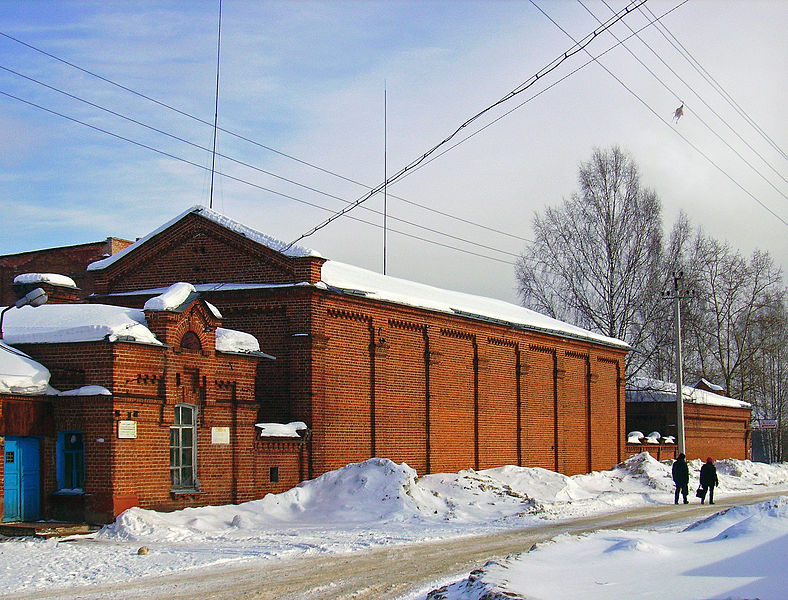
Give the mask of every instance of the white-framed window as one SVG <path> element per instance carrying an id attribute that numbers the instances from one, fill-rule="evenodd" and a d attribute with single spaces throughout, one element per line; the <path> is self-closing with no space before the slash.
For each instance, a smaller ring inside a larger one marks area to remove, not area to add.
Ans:
<path id="1" fill-rule="evenodd" d="M 170 427 L 170 471 L 172 488 L 176 490 L 193 490 L 197 488 L 196 466 L 197 452 L 196 436 L 197 406 L 186 404 L 177 404 L 175 408 L 174 422 Z"/>

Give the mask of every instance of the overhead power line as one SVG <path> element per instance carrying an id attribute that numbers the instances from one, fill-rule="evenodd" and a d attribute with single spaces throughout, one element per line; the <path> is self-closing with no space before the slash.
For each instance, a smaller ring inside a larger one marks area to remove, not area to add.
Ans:
<path id="1" fill-rule="evenodd" d="M 693 55 L 675 36 L 667 27 L 664 23 L 660 22 L 657 30 L 692 67 L 697 72 L 725 99 L 727 103 L 757 131 L 784 159 L 788 157 L 782 149 L 755 121 L 724 88 L 700 63 Z M 639 9 L 644 10 L 653 16 L 653 14 L 647 6 Z"/>
<path id="2" fill-rule="evenodd" d="M 205 171 L 210 171 L 209 167 L 195 162 L 166 151 L 113 132 L 45 107 L 7 92 L 0 90 L 0 94 L 30 106 L 120 140 Z M 334 213 L 332 209 L 249 181 L 233 175 L 217 171 L 217 174 L 230 180 L 327 212 Z M 419 236 L 399 230 L 388 228 L 391 232 L 434 245 L 454 250 L 478 257 L 514 266 L 513 262 L 494 257 Z M 468 244 L 477 246 L 516 258 L 518 254 L 502 250 L 437 230 L 433 230 L 398 218 L 398 221 L 436 233 Z M 382 225 L 356 217 L 350 216 L 352 220 L 382 229 Z"/>
<path id="3" fill-rule="evenodd" d="M 0 32 L 0 35 L 16 43 L 117 88 L 199 123 L 214 128 L 213 123 L 136 90 L 64 59 L 4 32 Z M 217 126 L 218 131 L 318 171 L 369 190 L 372 186 L 294 156 L 228 129 Z M 454 215 L 402 197 L 388 192 L 389 196 L 405 203 L 459 222 L 514 239 L 527 242 L 532 241 L 524 237 Z M 216 154 L 221 158 L 226 158 L 220 154 Z M 11 71 L 18 75 L 27 77 L 18 73 Z M 96 108 L 102 108 L 97 105 L 93 104 Z M 36 81 L 42 85 L 46 84 Z"/>
<path id="4" fill-rule="evenodd" d="M 788 225 L 786 221 L 748 190 L 715 162 L 705 153 L 675 128 L 671 127 L 669 123 L 656 111 L 609 69 L 601 62 L 594 58 L 598 65 L 602 68 L 642 104 L 655 116 L 673 131 L 737 187 L 746 194 L 773 216 L 785 225 Z M 560 25 L 533 0 L 529 0 L 539 11 L 570 39 L 574 40 L 573 36 Z"/>
<path id="5" fill-rule="evenodd" d="M 766 159 L 741 136 L 737 133 L 731 125 L 720 115 L 677 73 L 670 67 L 648 43 L 639 36 L 636 36 L 704 105 L 714 114 L 751 150 L 784 181 L 787 180 Z M 684 109 L 690 112 L 713 134 L 769 185 L 778 193 L 787 198 L 786 194 L 776 186 L 759 170 L 752 164 L 697 113 L 684 103 Z M 682 97 L 666 83 L 647 65 L 635 54 L 633 50 L 624 44 L 623 48 L 659 83 L 679 101 Z M 581 0 L 576 0 L 597 22 L 601 22 L 594 12 L 589 9 Z M 614 39 L 621 41 L 613 32 L 609 32 Z M 605 5 L 612 10 L 605 0 L 602 0 Z M 630 31 L 634 31 L 629 25 L 625 23 Z"/>
<path id="6" fill-rule="evenodd" d="M 412 173 L 428 165 L 433 161 L 479 134 L 536 98 L 540 96 L 586 67 L 624 43 L 634 37 L 641 32 L 679 8 L 690 0 L 683 0 L 685 1 L 671 8 L 658 17 L 654 15 L 654 20 L 649 21 L 644 25 L 629 35 L 595 56 L 591 56 L 591 58 L 584 63 L 534 94 L 497 117 L 477 130 L 458 141 L 442 151 L 436 154 L 413 170 Z M 532 240 L 524 240 L 530 243 Z"/>
<path id="7" fill-rule="evenodd" d="M 8 68 L 0 65 L 0 69 L 18 76 L 82 103 L 139 126 L 202 151 L 206 152 L 234 163 L 307 190 L 348 204 L 352 201 L 319 189 L 279 175 L 246 162 L 221 153 L 161 129 L 155 127 L 107 108 Z M 518 255 L 479 243 L 392 215 L 390 219 L 432 233 L 479 247 L 514 256 Z M 381 211 L 365 206 L 363 209 L 369 212 L 381 215 Z M 331 209 L 324 208 L 328 212 L 335 212 Z M 210 170 L 213 175 L 214 170 L 213 164 Z M 37 108 L 44 108 L 37 105 L 30 103 Z M 59 116 L 63 116 L 58 113 L 50 112 Z"/>
<path id="8" fill-rule="evenodd" d="M 600 34 L 634 10 L 647 1 L 645 0 L 634 0 L 603 25 L 593 31 L 565 52 L 524 82 L 500 99 L 477 113 L 465 121 L 444 139 L 363 196 L 354 203 L 338 212 L 292 241 L 287 247 L 288 248 L 304 238 L 313 234 L 352 210 L 386 187 L 400 179 L 407 173 L 416 168 L 439 149 L 447 144 L 468 126 L 497 107 L 507 102 L 533 85 L 540 79 L 556 69 L 568 59 L 585 48 Z"/>

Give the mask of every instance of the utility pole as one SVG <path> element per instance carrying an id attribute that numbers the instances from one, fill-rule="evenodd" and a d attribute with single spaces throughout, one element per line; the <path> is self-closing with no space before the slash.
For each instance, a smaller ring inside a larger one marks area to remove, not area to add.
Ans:
<path id="1" fill-rule="evenodd" d="M 683 271 L 678 271 L 673 274 L 674 285 L 673 290 L 664 292 L 663 297 L 674 301 L 674 323 L 675 357 L 676 401 L 677 436 L 677 441 L 679 452 L 686 454 L 685 447 L 685 438 L 683 392 L 683 379 L 681 333 L 681 299 L 689 297 L 689 295 L 682 295 L 680 288 L 680 283 L 683 277 Z"/>

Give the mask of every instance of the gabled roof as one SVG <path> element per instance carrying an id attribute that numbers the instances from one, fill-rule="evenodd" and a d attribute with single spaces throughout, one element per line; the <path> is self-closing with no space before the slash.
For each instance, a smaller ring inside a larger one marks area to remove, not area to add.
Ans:
<path id="1" fill-rule="evenodd" d="M 227 229 L 240 234 L 264 246 L 290 257 L 304 257 L 311 256 L 320 257 L 318 253 L 310 249 L 294 245 L 285 251 L 287 243 L 263 234 L 204 206 L 196 205 L 170 220 L 126 248 L 104 259 L 92 263 L 87 266 L 87 270 L 92 271 L 105 269 L 120 259 L 146 243 L 160 233 L 191 214 L 196 214 L 209 220 Z"/>

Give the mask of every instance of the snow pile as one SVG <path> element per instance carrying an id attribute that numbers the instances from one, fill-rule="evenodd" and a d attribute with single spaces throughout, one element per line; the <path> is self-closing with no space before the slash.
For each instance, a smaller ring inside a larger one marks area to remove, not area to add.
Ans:
<path id="1" fill-rule="evenodd" d="M 679 600 L 699 598 L 780 598 L 785 596 L 784 583 L 779 575 L 785 568 L 785 557 L 788 553 L 788 495 L 755 505 L 737 507 L 716 514 L 685 529 L 651 530 L 605 530 L 583 535 L 561 535 L 546 543 L 538 544 L 528 552 L 488 563 L 464 580 L 433 591 L 426 596 L 426 600 L 470 600 L 516 598 L 610 600 L 644 597 L 670 597 Z M 571 565 L 571 577 L 567 577 L 567 565 Z M 658 556 L 659 568 L 654 567 Z"/>
<path id="2" fill-rule="evenodd" d="M 148 330 L 143 310 L 100 304 L 63 304 L 61 305 L 45 305 L 34 308 L 29 306 L 10 311 L 6 314 L 4 322 L 4 340 L 10 344 L 41 343 L 61 343 L 95 341 L 105 339 L 109 341 L 126 340 L 149 344 L 161 345 L 153 333 Z"/>
<path id="3" fill-rule="evenodd" d="M 144 310 L 157 311 L 172 311 L 178 308 L 186 302 L 191 295 L 197 293 L 194 287 L 191 283 L 180 282 L 171 285 L 166 291 L 161 294 L 151 298 L 144 303 Z"/>
<path id="4" fill-rule="evenodd" d="M 406 464 L 378 458 L 352 464 L 303 483 L 283 493 L 266 495 L 263 499 L 233 506 L 192 508 L 165 514 L 133 507 L 120 515 L 115 523 L 103 529 L 101 535 L 106 538 L 145 540 L 171 539 L 192 540 L 264 536 L 275 526 L 305 527 L 341 527 L 351 523 L 377 529 L 391 523 L 416 522 L 432 527 L 441 522 L 447 526 L 490 525 L 501 528 L 516 523 L 523 526 L 538 519 L 562 519 L 601 513 L 633 506 L 672 501 L 671 461 L 659 462 L 645 452 L 630 458 L 610 470 L 570 477 L 544 469 L 509 466 L 479 471 L 467 470 L 452 474 L 432 474 L 418 478 L 416 472 Z M 717 461 L 720 483 L 716 496 L 721 499 L 727 491 L 749 489 L 761 485 L 788 485 L 788 465 L 762 465 L 745 461 L 734 461 L 739 468 L 732 468 L 729 461 Z M 701 460 L 689 462 L 691 480 L 697 481 Z"/>
<path id="5" fill-rule="evenodd" d="M 299 436 L 298 432 L 309 429 L 305 423 L 299 421 L 286 424 L 274 423 L 258 423 L 254 425 L 260 430 L 260 437 L 273 437 L 298 438 Z"/>
<path id="6" fill-rule="evenodd" d="M 639 431 L 633 431 L 628 433 L 627 438 L 627 443 L 632 444 L 639 444 L 645 437 L 643 433 Z"/>
<path id="7" fill-rule="evenodd" d="M 35 395 L 46 394 L 53 390 L 49 387 L 50 373 L 45 367 L 31 358 L 26 354 L 7 345 L 0 339 L 0 393 Z"/>
<path id="8" fill-rule="evenodd" d="M 15 277 L 13 281 L 14 284 L 33 284 L 48 283 L 55 286 L 74 288 L 78 288 L 73 279 L 67 276 L 51 273 L 25 273 Z"/>
<path id="9" fill-rule="evenodd" d="M 259 352 L 260 348 L 258 340 L 251 334 L 234 330 L 218 327 L 216 330 L 216 350 L 221 352 L 230 353 L 244 353 Z"/>

